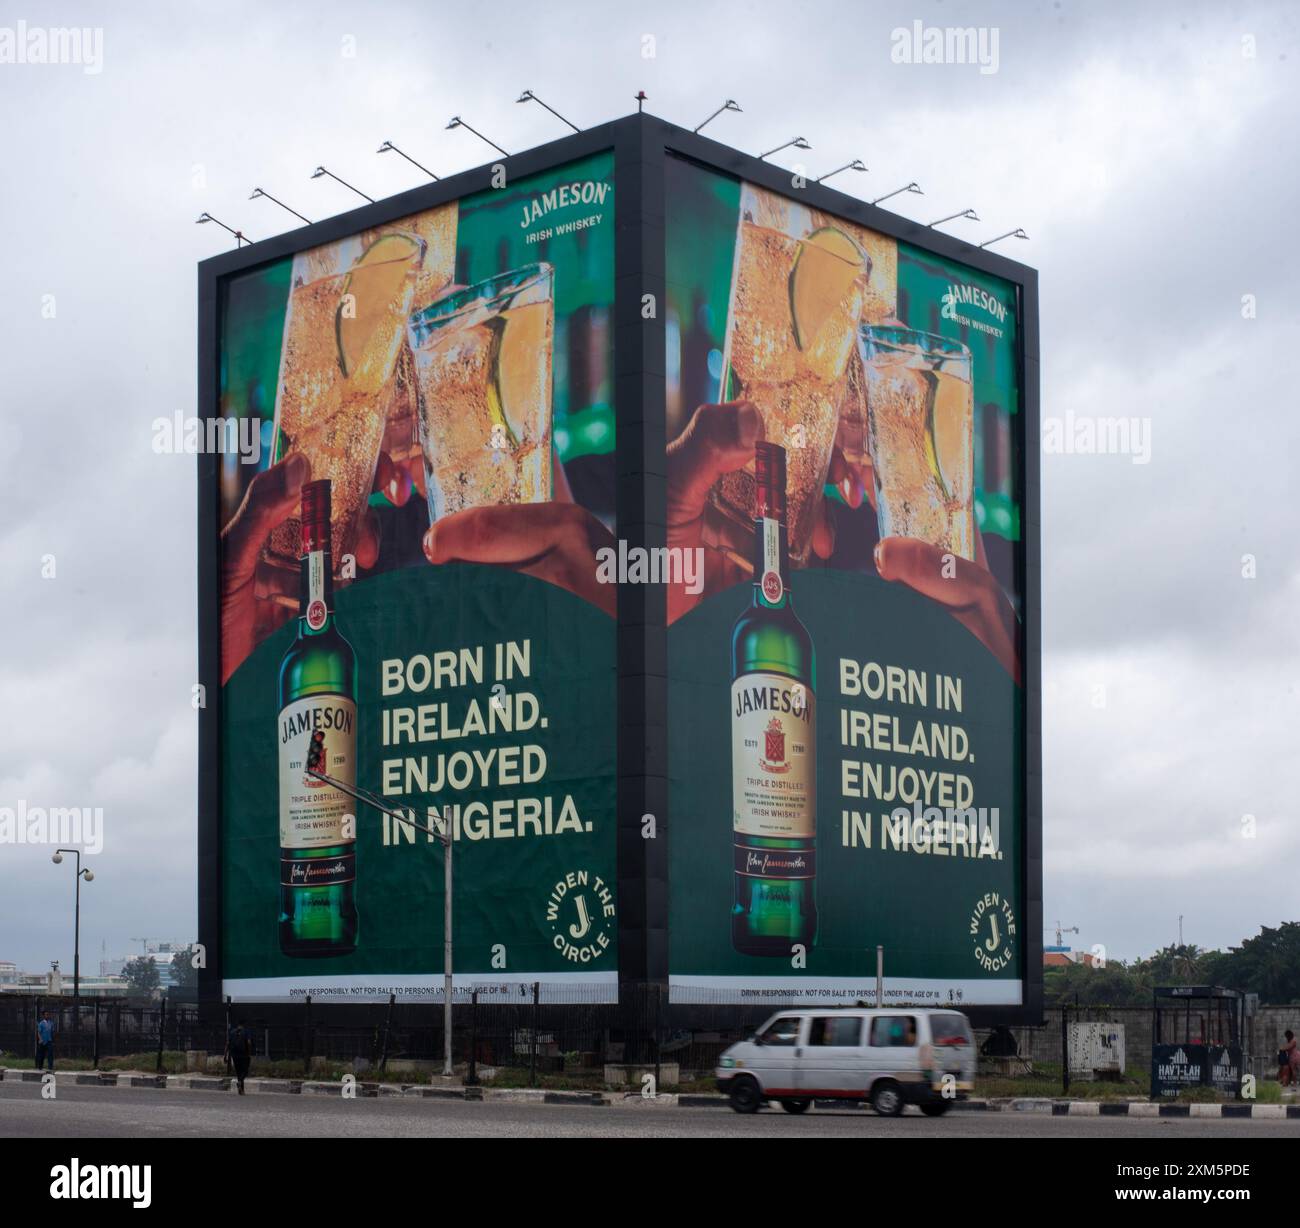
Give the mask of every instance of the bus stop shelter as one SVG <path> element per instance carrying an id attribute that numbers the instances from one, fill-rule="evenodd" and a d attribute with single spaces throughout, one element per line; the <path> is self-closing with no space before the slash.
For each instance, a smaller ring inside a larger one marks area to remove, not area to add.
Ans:
<path id="1" fill-rule="evenodd" d="M 1171 1098 L 1192 1087 L 1208 1087 L 1241 1098 L 1246 1014 L 1246 995 L 1239 991 L 1218 986 L 1175 986 L 1154 988 L 1151 1072 L 1151 1099 Z"/>

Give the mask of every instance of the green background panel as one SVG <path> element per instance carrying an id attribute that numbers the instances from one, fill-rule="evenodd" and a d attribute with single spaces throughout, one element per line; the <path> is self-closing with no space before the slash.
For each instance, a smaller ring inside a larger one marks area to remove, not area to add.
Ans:
<path id="1" fill-rule="evenodd" d="M 484 684 L 393 697 L 380 695 L 380 660 L 513 640 L 531 640 L 532 677 L 504 682 L 507 691 L 528 690 L 537 695 L 548 729 L 420 744 L 421 754 L 535 743 L 547 751 L 547 773 L 538 783 L 391 799 L 395 806 L 414 805 L 422 817 L 427 806 L 551 794 L 557 819 L 564 794 L 571 794 L 588 832 L 457 842 L 454 850 L 455 970 L 499 976 L 515 971 L 613 971 L 616 967 L 616 917 L 596 924 L 610 937 L 609 949 L 599 960 L 576 966 L 556 952 L 545 910 L 552 885 L 571 871 L 585 870 L 615 884 L 614 801 L 615 753 L 614 622 L 601 611 L 553 585 L 500 568 L 453 564 L 392 572 L 340 590 L 335 604 L 340 631 L 357 649 L 359 677 L 358 785 L 378 794 L 381 759 L 412 753 L 412 748 L 381 746 L 381 711 L 386 707 L 448 700 L 456 717 L 471 694 L 484 706 L 491 702 L 493 653 L 486 648 Z M 296 632 L 296 620 L 264 641 L 226 686 L 224 703 L 223 874 L 224 973 L 229 978 L 360 973 L 435 973 L 442 969 L 443 868 L 440 847 L 418 832 L 415 846 L 382 847 L 382 816 L 364 806 L 358 820 L 356 904 L 359 916 L 359 946 L 351 956 L 304 960 L 281 955 L 277 935 L 279 849 L 276 738 L 276 682 L 281 658 Z M 491 947 L 505 944 L 507 968 L 491 969 Z"/>

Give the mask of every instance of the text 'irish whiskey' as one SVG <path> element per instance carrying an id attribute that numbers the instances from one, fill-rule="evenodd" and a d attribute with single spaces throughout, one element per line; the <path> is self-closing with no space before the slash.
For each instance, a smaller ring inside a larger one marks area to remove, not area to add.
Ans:
<path id="1" fill-rule="evenodd" d="M 732 717 L 734 901 L 731 939 L 736 950 L 747 954 L 790 957 L 796 943 L 810 949 L 817 933 L 815 894 L 816 779 L 815 660 L 811 638 L 791 606 L 786 517 L 786 456 L 783 447 L 762 441 L 756 445 L 753 600 L 734 625 L 732 640 Z"/>
<path id="2" fill-rule="evenodd" d="M 357 672 L 354 651 L 335 626 L 332 591 L 330 481 L 307 482 L 302 491 L 302 531 L 301 584 L 297 637 L 284 656 L 280 669 L 278 730 L 280 857 L 279 939 L 282 952 L 293 957 L 345 956 L 356 948 L 357 916 L 354 900 L 356 868 L 354 807 L 345 792 L 307 774 L 308 755 L 316 746 L 320 772 L 355 787 L 356 767 Z"/>

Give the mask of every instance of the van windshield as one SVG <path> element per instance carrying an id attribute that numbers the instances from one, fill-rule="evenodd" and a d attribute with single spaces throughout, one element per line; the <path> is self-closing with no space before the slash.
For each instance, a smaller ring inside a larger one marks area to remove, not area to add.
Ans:
<path id="1" fill-rule="evenodd" d="M 800 1018 L 796 1016 L 779 1018 L 771 1023 L 762 1033 L 760 1038 L 763 1044 L 770 1045 L 785 1045 L 792 1046 L 797 1043 L 800 1024 Z"/>

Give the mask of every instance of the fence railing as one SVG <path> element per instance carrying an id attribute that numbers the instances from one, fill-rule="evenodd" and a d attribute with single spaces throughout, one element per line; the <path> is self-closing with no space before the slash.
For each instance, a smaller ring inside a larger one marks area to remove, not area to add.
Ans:
<path id="1" fill-rule="evenodd" d="M 46 1011 L 55 1027 L 55 1056 L 98 1063 L 108 1059 L 137 1059 L 139 1068 L 160 1070 L 181 1060 L 164 1054 L 187 1054 L 190 1067 L 202 1069 L 204 1055 L 222 1055 L 229 1022 L 244 1021 L 253 1034 L 256 1059 L 278 1064 L 277 1074 L 307 1073 L 341 1067 L 376 1077 L 424 1074 L 441 1069 L 444 1039 L 443 1009 L 440 1003 L 401 1001 L 339 1007 L 305 1000 L 293 1003 L 236 1003 L 216 1009 L 167 1000 L 83 999 L 0 995 L 0 1049 L 24 1061 L 34 1058 L 37 1022 Z M 732 1001 L 672 1008 L 663 985 L 636 986 L 619 1005 L 605 1001 L 602 994 L 523 986 L 523 993 L 459 996 L 453 1004 L 453 1058 L 458 1066 L 526 1072 L 531 1082 L 552 1073 L 597 1075 L 605 1062 L 677 1066 L 682 1080 L 710 1075 L 723 1049 L 758 1028 L 780 1005 L 741 1006 Z M 1067 1085 L 1065 1023 L 1098 1021 L 1125 1027 L 1125 1078 L 1140 1083 L 1150 1070 L 1153 1015 L 1150 1006 L 1100 1007 L 1049 1008 L 1042 1026 L 1004 1029 L 990 1047 L 991 1029 L 976 1030 L 976 1047 L 1005 1051 L 1008 1032 L 1014 1054 L 981 1057 L 980 1072 L 991 1088 L 1057 1094 Z M 1267 1079 L 1275 1076 L 1274 1055 L 1285 1027 L 1300 1028 L 1300 1007 L 1263 1007 L 1247 1023 L 1245 1071 Z"/>

